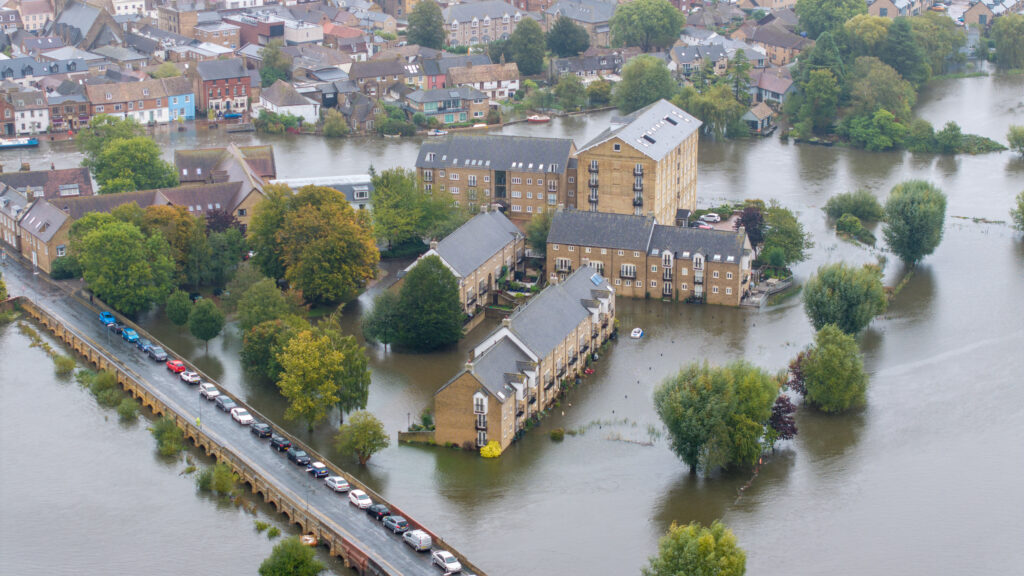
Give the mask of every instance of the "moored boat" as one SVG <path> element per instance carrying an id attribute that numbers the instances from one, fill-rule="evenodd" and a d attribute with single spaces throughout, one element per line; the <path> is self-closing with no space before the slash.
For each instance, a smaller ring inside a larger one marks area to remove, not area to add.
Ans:
<path id="1" fill-rule="evenodd" d="M 550 116 L 538 114 L 527 116 L 527 123 L 546 123 L 551 120 Z"/>
<path id="2" fill-rule="evenodd" d="M 33 137 L 20 137 L 16 138 L 0 138 L 0 149 L 11 148 L 33 147 L 38 146 L 38 139 Z"/>

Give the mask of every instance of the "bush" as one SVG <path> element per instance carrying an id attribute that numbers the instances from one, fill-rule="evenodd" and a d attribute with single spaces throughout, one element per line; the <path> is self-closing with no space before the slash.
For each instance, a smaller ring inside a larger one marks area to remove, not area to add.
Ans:
<path id="1" fill-rule="evenodd" d="M 498 442 L 491 439 L 488 444 L 480 448 L 480 455 L 485 458 L 497 458 L 501 456 L 502 451 Z"/>
<path id="2" fill-rule="evenodd" d="M 862 189 L 852 193 L 844 193 L 831 197 L 825 205 L 825 211 L 830 218 L 837 219 L 847 214 L 854 216 L 863 221 L 878 221 L 883 217 L 884 213 L 882 206 L 875 197 L 869 191 Z"/>
<path id="3" fill-rule="evenodd" d="M 272 539 L 277 538 L 280 534 L 280 530 L 277 526 L 273 526 L 269 528 L 267 533 L 268 539 Z"/>
<path id="4" fill-rule="evenodd" d="M 500 111 L 496 108 L 489 109 L 485 120 L 487 124 L 497 124 L 501 123 L 502 119 Z"/>
<path id="5" fill-rule="evenodd" d="M 87 383 L 91 392 L 95 397 L 99 398 L 102 393 L 110 389 L 116 388 L 117 384 L 116 377 L 113 372 L 107 371 L 96 373 L 92 373 L 87 379 L 83 378 L 83 383 Z"/>
<path id="6" fill-rule="evenodd" d="M 213 467 L 203 467 L 195 477 L 197 489 L 203 492 L 208 492 L 212 491 L 213 481 Z"/>
<path id="7" fill-rule="evenodd" d="M 258 533 L 262 533 L 271 527 L 269 523 L 258 520 L 254 520 L 254 525 Z"/>
<path id="8" fill-rule="evenodd" d="M 119 416 L 122 420 L 127 421 L 133 420 L 136 418 L 138 410 L 138 405 L 135 400 L 126 397 L 121 400 L 116 409 Z"/>
<path id="9" fill-rule="evenodd" d="M 855 236 L 860 233 L 863 229 L 861 221 L 857 216 L 849 213 L 844 213 L 838 220 L 836 226 L 837 231 L 849 234 Z"/>
<path id="10" fill-rule="evenodd" d="M 71 256 L 67 256 L 56 259 L 52 262 L 50 275 L 53 280 L 62 280 L 66 279 L 77 278 L 81 276 L 81 269 L 76 259 Z"/>
<path id="11" fill-rule="evenodd" d="M 157 442 L 158 450 L 161 455 L 166 456 L 173 456 L 184 450 L 184 436 L 182 431 L 170 417 L 163 416 L 154 423 L 150 430 Z"/>
<path id="12" fill-rule="evenodd" d="M 55 370 L 58 376 L 67 377 L 72 374 L 76 365 L 76 362 L 74 358 L 70 356 L 61 354 L 57 354 L 52 357 L 55 365 Z"/>
<path id="13" fill-rule="evenodd" d="M 332 138 L 338 138 L 346 136 L 350 131 L 343 114 L 339 111 L 335 109 L 331 109 L 326 112 L 323 127 L 323 133 L 325 137 Z"/>
<path id="14" fill-rule="evenodd" d="M 234 474 L 229 466 L 223 462 L 219 462 L 213 467 L 212 478 L 212 482 L 211 486 L 213 490 L 219 494 L 227 496 L 233 494 L 236 490 L 237 475 Z"/>
<path id="15" fill-rule="evenodd" d="M 564 439 L 565 433 L 564 429 L 560 428 L 556 428 L 550 432 L 550 437 L 552 441 L 560 442 Z"/>
<path id="16" fill-rule="evenodd" d="M 112 387 L 104 390 L 99 394 L 97 396 L 98 403 L 106 407 L 110 408 L 118 406 L 124 397 L 120 390 L 116 387 Z"/>

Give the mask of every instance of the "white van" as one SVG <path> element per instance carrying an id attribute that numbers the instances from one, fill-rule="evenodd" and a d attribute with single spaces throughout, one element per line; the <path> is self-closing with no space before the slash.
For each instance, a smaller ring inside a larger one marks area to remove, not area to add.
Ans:
<path id="1" fill-rule="evenodd" d="M 403 541 L 410 545 L 415 551 L 426 551 L 430 549 L 432 545 L 432 539 L 430 535 L 423 531 L 418 529 L 405 532 L 403 535 Z"/>

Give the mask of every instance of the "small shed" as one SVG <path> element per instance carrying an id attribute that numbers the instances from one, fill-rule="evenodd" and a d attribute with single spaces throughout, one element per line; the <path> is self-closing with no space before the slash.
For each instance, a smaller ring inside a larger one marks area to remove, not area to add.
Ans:
<path id="1" fill-rule="evenodd" d="M 766 134 L 772 130 L 773 124 L 774 113 L 770 107 L 764 102 L 759 102 L 752 107 L 742 116 L 742 120 L 746 122 L 751 131 L 757 134 Z"/>

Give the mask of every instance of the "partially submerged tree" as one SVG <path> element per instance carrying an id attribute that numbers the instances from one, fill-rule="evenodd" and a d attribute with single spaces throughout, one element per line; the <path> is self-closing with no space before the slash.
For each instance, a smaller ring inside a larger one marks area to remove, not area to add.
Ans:
<path id="1" fill-rule="evenodd" d="M 400 291 L 398 305 L 399 316 L 402 320 L 398 328 L 396 342 L 408 349 L 423 352 L 433 351 L 455 343 L 461 338 L 464 315 L 459 299 L 458 282 L 454 275 L 437 256 L 427 256 L 407 273 Z"/>
<path id="2" fill-rule="evenodd" d="M 208 353 L 208 341 L 219 335 L 223 329 L 225 322 L 225 315 L 213 301 L 208 299 L 202 299 L 193 306 L 188 319 L 189 332 L 195 337 L 204 342 L 205 349 Z"/>
<path id="3" fill-rule="evenodd" d="M 907 264 L 913 266 L 935 250 L 942 239 L 946 205 L 946 196 L 940 189 L 925 181 L 919 180 L 911 180 L 898 184 L 893 188 L 885 205 L 885 224 L 883 234 L 890 249 Z"/>
<path id="4" fill-rule="evenodd" d="M 685 575 L 716 576 L 744 576 L 745 570 L 746 554 L 738 545 L 735 535 L 719 521 L 715 521 L 709 528 L 695 522 L 684 526 L 673 523 L 669 529 L 668 533 L 659 540 L 658 555 L 649 559 L 649 563 L 642 571 L 643 576 L 681 576 Z"/>
<path id="5" fill-rule="evenodd" d="M 815 329 L 819 330 L 827 324 L 832 324 L 848 334 L 856 334 L 865 328 L 873 318 L 886 310 L 887 302 L 881 280 L 881 270 L 874 266 L 853 267 L 842 263 L 838 263 L 820 267 L 815 275 L 808 280 L 803 291 L 804 308 Z"/>
<path id="6" fill-rule="evenodd" d="M 359 411 L 351 414 L 348 422 L 340 426 L 335 438 L 335 447 L 338 452 L 356 457 L 360 465 L 365 465 L 374 454 L 390 446 L 390 440 L 381 421 L 368 411 Z"/>
<path id="7" fill-rule="evenodd" d="M 838 413 L 863 406 L 866 399 L 867 376 L 864 370 L 862 357 L 853 336 L 845 333 L 836 326 L 830 324 L 825 326 L 816 334 L 814 344 L 808 350 L 800 365 L 806 390 L 806 400 L 808 404 L 828 413 Z"/>

